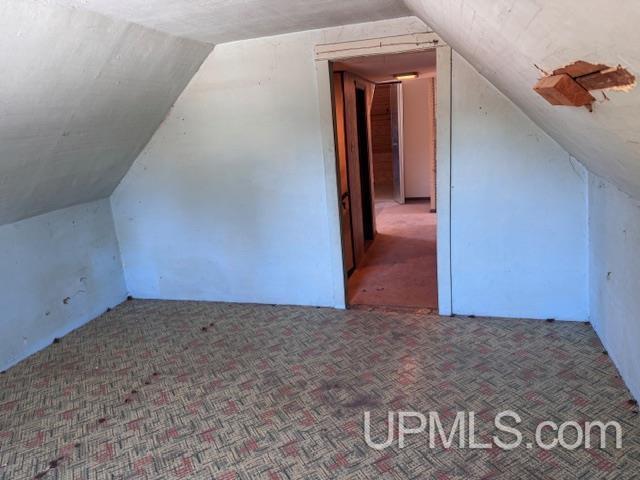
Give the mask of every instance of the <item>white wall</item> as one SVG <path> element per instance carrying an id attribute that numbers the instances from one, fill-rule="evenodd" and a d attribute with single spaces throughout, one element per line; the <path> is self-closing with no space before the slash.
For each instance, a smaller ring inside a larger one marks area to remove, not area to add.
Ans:
<path id="1" fill-rule="evenodd" d="M 453 312 L 467 314 L 581 320 L 588 319 L 587 282 L 587 239 L 586 174 L 584 169 L 505 97 L 472 68 L 462 57 L 454 53 L 452 80 L 452 150 L 451 239 Z"/>
<path id="2" fill-rule="evenodd" d="M 127 296 L 109 201 L 102 200 L 61 210 L 0 227 L 0 304 L 3 308 L 0 317 L 0 369 L 4 369 L 50 344 L 55 337 L 61 337 L 119 303 Z"/>
<path id="3" fill-rule="evenodd" d="M 433 115 L 428 101 L 431 84 L 430 80 L 421 78 L 402 82 L 403 100 L 403 115 L 404 119 L 403 134 L 405 198 L 424 198 L 430 196 L 433 154 L 432 146 L 432 119 Z"/>
<path id="4" fill-rule="evenodd" d="M 332 268 L 333 255 L 340 246 L 330 233 L 330 225 L 337 220 L 337 210 L 329 203 L 336 185 L 327 185 L 321 131 L 324 126 L 320 109 L 329 107 L 318 103 L 318 77 L 312 57 L 315 44 L 420 31 L 425 26 L 406 19 L 287 35 L 218 45 L 178 100 L 175 107 L 114 193 L 112 202 L 129 292 L 136 297 L 340 306 L 343 302 L 341 273 Z M 587 226 L 585 173 L 564 151 L 456 54 L 453 75 L 452 230 L 453 312 L 469 314 L 583 320 L 587 318 Z"/>
<path id="5" fill-rule="evenodd" d="M 640 227 L 640 201 L 633 199 L 602 178 L 589 174 L 590 287 L 591 322 L 603 343 L 635 398 L 640 398 Z"/>
<path id="6" fill-rule="evenodd" d="M 322 111 L 330 108 L 330 99 L 319 106 L 317 73 L 312 49 L 317 44 L 426 31 L 424 24 L 416 19 L 401 19 L 306 32 L 218 45 L 180 97 L 167 118 L 114 193 L 112 201 L 128 287 L 135 297 L 342 306 L 344 299 L 341 273 L 332 267 L 333 256 L 341 243 L 330 234 L 330 224 L 337 221 L 337 186 L 326 185 Z"/>

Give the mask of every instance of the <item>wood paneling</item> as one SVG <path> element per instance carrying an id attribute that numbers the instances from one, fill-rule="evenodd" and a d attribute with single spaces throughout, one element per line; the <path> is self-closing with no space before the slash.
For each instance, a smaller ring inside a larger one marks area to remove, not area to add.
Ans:
<path id="1" fill-rule="evenodd" d="M 379 85 L 376 86 L 371 109 L 371 128 L 372 150 L 374 174 L 374 185 L 377 190 L 391 191 L 393 187 L 392 156 L 391 124 L 390 107 L 390 85 Z"/>
<path id="2" fill-rule="evenodd" d="M 375 87 L 375 91 L 371 108 L 371 130 L 373 153 L 387 153 L 391 151 L 390 111 L 390 85 L 379 85 Z"/>

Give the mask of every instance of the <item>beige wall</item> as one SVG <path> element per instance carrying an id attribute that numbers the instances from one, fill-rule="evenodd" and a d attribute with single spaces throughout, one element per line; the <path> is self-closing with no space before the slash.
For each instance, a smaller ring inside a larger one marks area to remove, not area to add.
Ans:
<path id="1" fill-rule="evenodd" d="M 431 167 L 433 160 L 432 136 L 433 132 L 433 110 L 429 103 L 429 98 L 433 98 L 429 91 L 433 84 L 430 79 L 422 78 L 403 82 L 404 134 L 404 164 L 405 194 L 406 198 L 430 197 L 431 193 Z"/>

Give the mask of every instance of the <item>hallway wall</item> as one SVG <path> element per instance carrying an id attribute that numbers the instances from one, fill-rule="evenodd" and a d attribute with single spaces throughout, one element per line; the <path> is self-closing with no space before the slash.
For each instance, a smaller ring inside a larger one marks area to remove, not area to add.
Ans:
<path id="1" fill-rule="evenodd" d="M 433 87 L 431 81 L 427 78 L 419 78 L 402 82 L 404 125 L 404 166 L 405 198 L 425 198 L 431 196 L 431 183 L 433 155 L 432 143 L 433 130 L 432 126 L 433 118 L 433 110 L 429 104 L 429 89 Z"/>

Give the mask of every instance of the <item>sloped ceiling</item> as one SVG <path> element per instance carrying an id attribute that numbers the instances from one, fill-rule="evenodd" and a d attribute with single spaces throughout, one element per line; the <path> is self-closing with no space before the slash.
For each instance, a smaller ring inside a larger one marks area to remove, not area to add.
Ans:
<path id="1" fill-rule="evenodd" d="M 216 43 L 300 30 L 405 16 L 410 12 L 401 0 L 1 0 L 0 5 L 0 57 L 2 61 L 0 80 L 0 225 L 110 195 L 162 121 L 169 109 Z"/>
<path id="2" fill-rule="evenodd" d="M 410 12 L 401 0 L 209 0 L 205 1 L 183 0 L 48 0 L 62 5 L 83 8 L 136 23 L 171 34 L 213 44 L 298 31 L 407 16 Z"/>
<path id="3" fill-rule="evenodd" d="M 565 1 L 551 0 L 405 0 L 412 12 L 433 28 L 439 35 L 571 154 L 593 172 L 610 180 L 620 188 L 636 198 L 640 198 L 640 87 L 628 92 L 605 92 L 610 99 L 606 101 L 600 92 L 594 93 L 598 101 L 592 114 L 583 108 L 551 106 L 531 89 L 541 75 L 535 65 L 549 72 L 579 59 L 614 66 L 620 64 L 640 77 L 640 2 L 633 0 L 606 2 L 598 0 Z"/>
<path id="4" fill-rule="evenodd" d="M 3 0 L 0 4 L 0 57 L 2 61 L 0 80 L 0 224 L 10 223 L 27 217 L 108 196 L 113 190 L 166 115 L 170 107 L 211 50 L 212 46 L 175 37 L 122 21 L 85 11 L 49 6 L 37 1 Z"/>
<path id="5" fill-rule="evenodd" d="M 536 66 L 549 71 L 577 60 L 623 66 L 640 75 L 640 1 L 621 0 L 613 4 L 595 0 L 576 2 L 548 0 L 304 0 L 3 0 L 0 4 L 0 55 L 3 61 L 3 73 L 0 77 L 0 224 L 107 196 L 111 193 L 163 119 L 170 107 L 216 43 L 301 30 L 404 16 L 413 13 L 429 25 L 561 145 L 594 172 L 610 180 L 630 194 L 640 199 L 640 88 L 627 92 L 608 92 L 609 102 L 599 97 L 593 114 L 582 108 L 552 107 L 531 90 L 541 74 Z"/>

